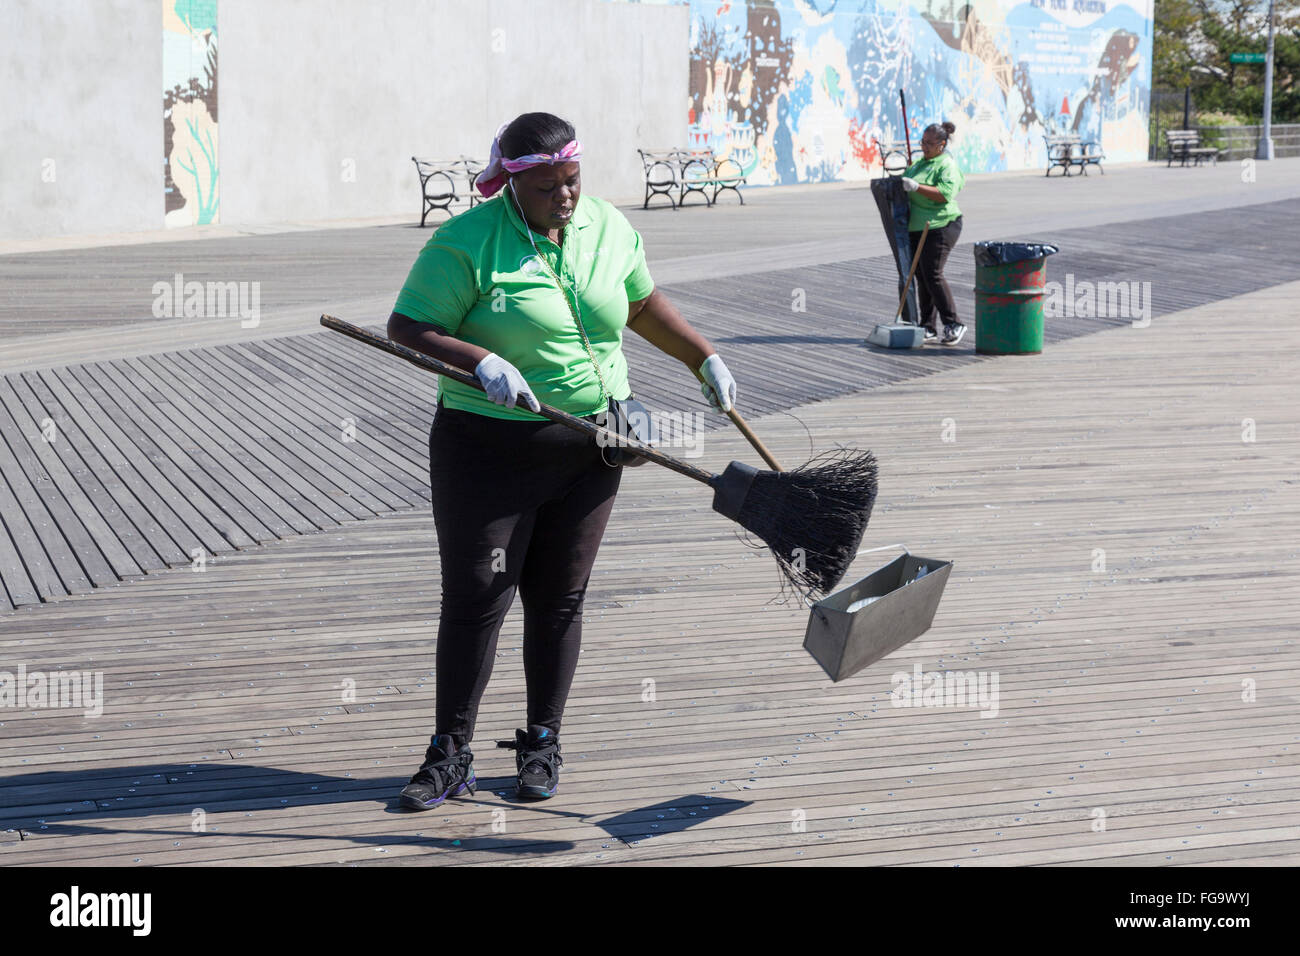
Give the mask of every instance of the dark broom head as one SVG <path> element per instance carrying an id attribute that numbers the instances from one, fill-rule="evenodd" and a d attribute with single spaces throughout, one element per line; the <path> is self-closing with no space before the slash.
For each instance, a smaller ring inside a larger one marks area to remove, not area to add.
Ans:
<path id="1" fill-rule="evenodd" d="M 868 523 L 877 492 L 877 463 L 871 452 L 840 448 L 819 455 L 793 471 L 756 471 L 735 520 L 759 538 L 771 549 L 786 579 L 807 599 L 830 592 L 839 582 L 854 559 Z"/>

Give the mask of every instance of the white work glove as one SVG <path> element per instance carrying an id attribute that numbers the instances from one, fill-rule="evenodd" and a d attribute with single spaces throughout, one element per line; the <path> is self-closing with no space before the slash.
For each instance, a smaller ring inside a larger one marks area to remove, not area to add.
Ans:
<path id="1" fill-rule="evenodd" d="M 737 388 L 735 380 L 719 356 L 715 353 L 708 357 L 700 367 L 698 371 L 702 379 L 701 390 L 703 394 L 714 408 L 724 413 L 730 411 L 734 405 Z M 718 404 L 720 396 L 723 404 Z"/>
<path id="2" fill-rule="evenodd" d="M 487 393 L 494 403 L 512 409 L 516 408 L 517 396 L 522 394 L 526 405 L 534 412 L 540 412 L 540 405 L 522 375 L 515 366 L 494 353 L 490 353 L 475 367 L 475 375 L 484 386 Z"/>
<path id="3" fill-rule="evenodd" d="M 905 192 L 912 192 L 916 190 L 920 184 L 914 179 L 907 177 L 901 177 L 901 182 Z"/>

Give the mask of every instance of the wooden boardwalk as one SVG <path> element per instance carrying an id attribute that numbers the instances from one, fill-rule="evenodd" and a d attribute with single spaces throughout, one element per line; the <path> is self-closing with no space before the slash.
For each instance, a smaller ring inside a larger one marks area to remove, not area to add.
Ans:
<path id="1" fill-rule="evenodd" d="M 591 583 L 583 653 L 562 736 L 566 760 L 560 797 L 541 805 L 516 804 L 509 792 L 513 755 L 489 747 L 522 721 L 519 609 L 507 620 L 475 747 L 484 790 L 425 815 L 397 812 L 393 797 L 418 763 L 431 727 L 437 560 L 431 519 L 418 503 L 421 461 L 390 434 L 367 430 L 350 466 L 384 456 L 407 479 L 333 501 L 299 487 L 300 506 L 328 530 L 221 554 L 200 573 L 179 567 L 0 617 L 4 669 L 103 671 L 105 715 L 35 708 L 3 712 L 0 724 L 0 862 L 20 865 L 251 864 L 599 864 L 1198 865 L 1300 862 L 1300 655 L 1295 618 L 1300 530 L 1300 331 L 1291 319 L 1299 282 L 1173 314 L 1145 329 L 1121 327 L 1053 343 L 1041 357 L 976 361 L 938 355 L 948 368 L 751 419 L 778 455 L 794 461 L 836 442 L 873 448 L 882 462 L 881 497 L 864 548 L 904 541 L 913 552 L 956 561 L 935 625 L 926 635 L 848 681 L 833 686 L 800 648 L 807 611 L 770 603 L 779 582 L 770 559 L 745 547 L 695 483 L 651 466 L 629 472 Z M 891 674 L 913 669 L 996 673 L 1001 687 L 996 717 L 968 707 L 892 707 Z M 103 368 L 42 377 L 49 401 L 87 403 L 107 382 L 128 383 Z M 241 495 L 247 538 L 283 533 L 294 515 Z M 702 461 L 713 468 L 752 454 L 732 431 L 710 432 Z M 273 489 L 278 469 L 209 447 L 210 460 L 245 468 Z M 139 413 L 182 420 L 211 406 L 178 407 L 131 395 Z M 221 357 L 233 374 L 286 359 L 251 349 Z M 306 395 L 279 407 L 304 439 L 316 414 Z M 107 456 L 128 433 L 102 419 L 85 439 Z M 140 366 L 155 373 L 194 376 L 194 356 L 168 356 Z M 192 498 L 189 522 L 225 534 L 215 509 Z M 861 556 L 855 575 L 887 561 L 884 553 Z"/>
<path id="2" fill-rule="evenodd" d="M 427 431 L 435 390 L 433 380 L 332 333 L 312 333 L 19 372 L 0 377 L 0 608 L 36 603 L 291 536 L 420 505 L 427 500 Z M 663 287 L 692 322 L 714 341 L 741 383 L 747 413 L 758 416 L 975 362 L 973 331 L 960 348 L 887 353 L 860 344 L 870 326 L 891 316 L 897 277 L 887 256 L 670 284 Z M 1260 235 L 1283 235 L 1300 214 L 1300 199 L 1267 205 L 1048 234 L 1063 250 L 1048 263 L 1056 281 L 1149 283 L 1144 299 L 1154 317 L 1300 277 L 1300 258 L 1260 254 Z M 706 408 L 683 368 L 631 334 L 626 345 L 635 389 L 654 408 L 676 413 Z M 961 314 L 973 325 L 973 257 L 964 247 L 947 268 Z M 1048 345 L 1130 321 L 1125 318 L 1062 317 L 1048 322 Z M 220 240 L 213 268 L 229 265 L 233 240 Z M 337 255 L 358 237 L 345 229 L 335 238 Z M 133 263 L 152 247 L 125 247 Z M 291 235 L 280 246 L 284 263 L 290 262 Z M 805 311 L 792 310 L 798 289 Z M 392 236 L 377 230 L 383 249 Z M 312 233 L 299 242 L 324 242 Z"/>

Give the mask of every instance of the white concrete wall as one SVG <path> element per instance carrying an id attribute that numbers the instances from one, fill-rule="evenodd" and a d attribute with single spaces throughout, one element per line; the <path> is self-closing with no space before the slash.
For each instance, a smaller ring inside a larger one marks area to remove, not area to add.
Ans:
<path id="1" fill-rule="evenodd" d="M 641 169 L 636 147 L 682 141 L 687 104 L 689 7 L 577 0 L 218 0 L 220 223 L 227 225 L 404 214 L 419 216 L 419 186 L 410 156 L 454 157 L 462 153 L 484 158 L 497 127 L 522 112 L 542 109 L 572 120 L 584 145 L 583 187 L 593 195 L 615 198 L 640 196 Z M 159 0 L 3 0 L 0 11 L 0 75 L 4 94 L 0 146 L 0 239 L 162 228 L 163 222 L 161 15 Z M 41 160 L 56 158 L 56 183 L 41 183 Z"/>
<path id="2" fill-rule="evenodd" d="M 161 10 L 158 0 L 1 0 L 0 5 L 0 238 L 15 239 L 162 228 L 164 215 Z"/>

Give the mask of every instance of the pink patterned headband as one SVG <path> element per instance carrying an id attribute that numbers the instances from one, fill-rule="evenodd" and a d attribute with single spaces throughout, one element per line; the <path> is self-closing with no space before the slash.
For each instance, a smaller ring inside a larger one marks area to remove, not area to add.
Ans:
<path id="1" fill-rule="evenodd" d="M 484 197 L 491 197 L 505 185 L 508 173 L 516 173 L 531 167 L 542 165 L 554 165 L 560 163 L 580 160 L 582 153 L 581 144 L 576 140 L 571 140 L 558 152 L 551 154 L 530 154 L 512 159 L 503 157 L 501 153 L 500 138 L 509 124 L 502 125 L 492 143 L 489 163 L 476 180 L 476 186 Z"/>

